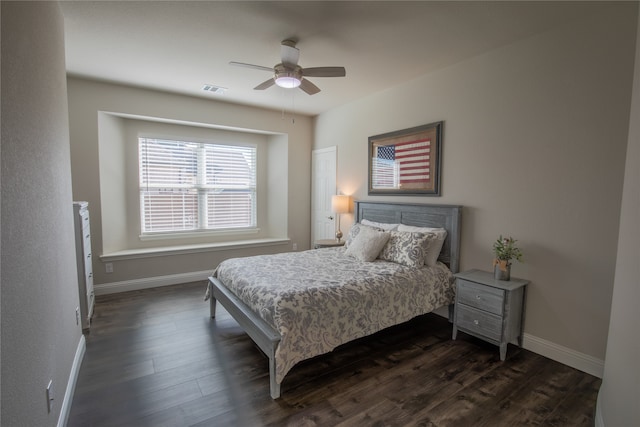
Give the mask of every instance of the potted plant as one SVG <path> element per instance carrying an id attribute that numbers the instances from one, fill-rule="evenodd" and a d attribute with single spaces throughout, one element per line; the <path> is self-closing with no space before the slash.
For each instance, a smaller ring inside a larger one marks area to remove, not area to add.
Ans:
<path id="1" fill-rule="evenodd" d="M 493 262 L 495 279 L 508 281 L 510 278 L 511 260 L 514 259 L 520 262 L 522 262 L 523 255 L 520 249 L 515 246 L 516 240 L 511 237 L 505 238 L 501 235 L 493 245 L 493 249 L 495 257 Z"/>

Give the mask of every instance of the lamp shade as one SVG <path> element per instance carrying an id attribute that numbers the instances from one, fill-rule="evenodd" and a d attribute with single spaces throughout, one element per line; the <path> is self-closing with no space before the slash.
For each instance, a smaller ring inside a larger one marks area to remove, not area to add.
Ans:
<path id="1" fill-rule="evenodd" d="M 350 196 L 344 195 L 333 195 L 331 201 L 331 207 L 333 212 L 338 214 L 347 213 L 349 212 Z"/>

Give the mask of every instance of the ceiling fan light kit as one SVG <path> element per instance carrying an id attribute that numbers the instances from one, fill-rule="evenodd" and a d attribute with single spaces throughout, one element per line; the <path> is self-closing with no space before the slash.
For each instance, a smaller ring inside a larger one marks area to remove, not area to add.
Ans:
<path id="1" fill-rule="evenodd" d="M 285 88 L 295 88 L 301 85 L 302 77 L 301 67 L 297 66 L 292 70 L 288 69 L 283 64 L 279 64 L 274 67 L 275 73 L 274 77 L 276 85 Z"/>
<path id="2" fill-rule="evenodd" d="M 275 78 L 275 83 L 279 86 L 285 88 L 295 88 L 301 85 L 301 80 L 293 76 L 289 75 L 284 75 L 286 76 L 279 76 Z"/>
<path id="3" fill-rule="evenodd" d="M 275 85 L 285 88 L 290 89 L 298 87 L 310 96 L 321 91 L 315 84 L 304 78 L 304 76 L 321 77 L 344 77 L 346 73 L 345 67 L 323 67 L 303 68 L 298 65 L 299 51 L 295 46 L 295 42 L 291 40 L 284 40 L 281 44 L 281 63 L 277 64 L 272 68 L 256 65 L 231 61 L 230 65 L 240 66 L 265 71 L 269 71 L 274 73 L 273 77 L 255 87 L 254 90 L 263 90 Z"/>

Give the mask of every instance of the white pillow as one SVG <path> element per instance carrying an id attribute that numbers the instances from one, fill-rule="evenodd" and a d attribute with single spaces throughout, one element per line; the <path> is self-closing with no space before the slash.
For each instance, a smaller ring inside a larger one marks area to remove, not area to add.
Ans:
<path id="1" fill-rule="evenodd" d="M 389 233 L 369 227 L 361 227 L 359 232 L 350 243 L 349 247 L 345 250 L 345 254 L 356 258 L 360 260 L 369 262 L 375 260 L 389 239 Z"/>
<path id="2" fill-rule="evenodd" d="M 438 258 L 447 235 L 447 231 L 443 228 L 421 227 L 405 225 L 401 223 L 398 227 L 398 231 L 405 231 L 427 233 L 433 233 L 436 237 L 436 239 L 431 240 L 425 256 L 425 264 L 428 266 L 436 266 Z"/>
<path id="3" fill-rule="evenodd" d="M 392 223 L 384 223 L 371 221 L 367 219 L 362 219 L 361 224 L 378 228 L 385 231 L 390 231 L 397 230 L 400 224 Z"/>

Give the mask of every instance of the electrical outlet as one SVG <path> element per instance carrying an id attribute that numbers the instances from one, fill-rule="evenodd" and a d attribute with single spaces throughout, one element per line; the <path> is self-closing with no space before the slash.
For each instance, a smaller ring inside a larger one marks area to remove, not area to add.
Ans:
<path id="1" fill-rule="evenodd" d="M 293 243 L 292 245 L 292 249 L 293 251 L 297 251 L 297 243 Z"/>
<path id="2" fill-rule="evenodd" d="M 75 311 L 76 315 L 76 324 L 79 325 L 80 321 L 80 308 L 78 307 L 77 306 Z"/>
<path id="3" fill-rule="evenodd" d="M 48 413 L 52 412 L 53 408 L 53 402 L 54 398 L 53 397 L 52 380 L 50 380 L 47 386 L 46 391 L 47 407 Z"/>
<path id="4" fill-rule="evenodd" d="M 111 263 L 105 263 L 105 269 L 106 273 L 113 273 L 113 264 Z"/>

